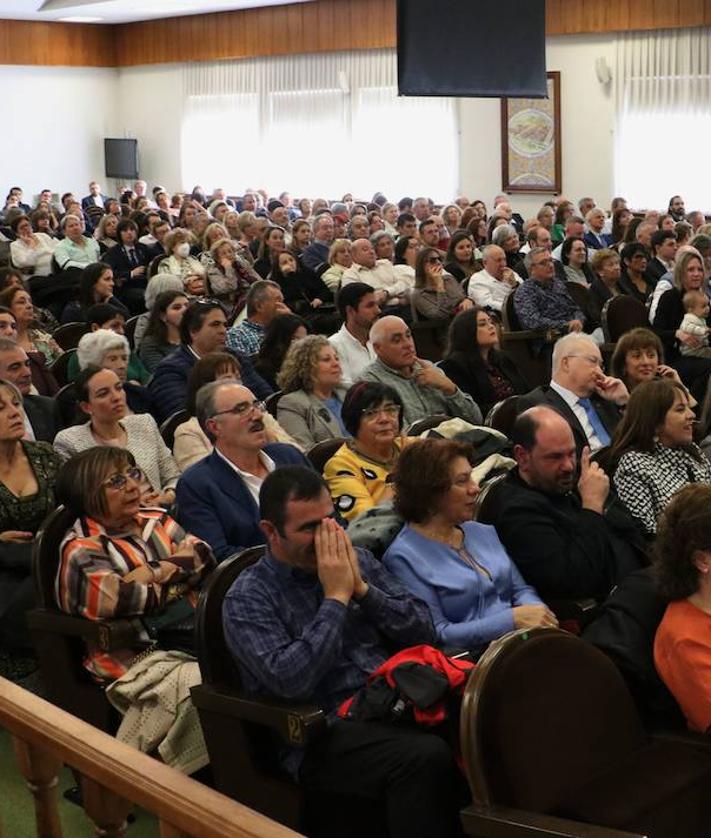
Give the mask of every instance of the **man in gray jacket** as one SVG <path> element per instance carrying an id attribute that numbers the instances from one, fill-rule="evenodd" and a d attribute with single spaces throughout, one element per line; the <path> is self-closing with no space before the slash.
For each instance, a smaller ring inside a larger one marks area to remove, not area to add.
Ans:
<path id="1" fill-rule="evenodd" d="M 440 369 L 428 362 L 417 358 L 412 334 L 406 323 L 400 317 L 386 316 L 376 321 L 371 328 L 370 337 L 377 359 L 363 370 L 358 380 L 379 382 L 393 387 L 399 395 L 404 405 L 403 421 L 406 425 L 435 414 L 442 414 L 462 419 L 473 424 L 482 424 L 482 413 L 470 396 L 462 392 Z"/>

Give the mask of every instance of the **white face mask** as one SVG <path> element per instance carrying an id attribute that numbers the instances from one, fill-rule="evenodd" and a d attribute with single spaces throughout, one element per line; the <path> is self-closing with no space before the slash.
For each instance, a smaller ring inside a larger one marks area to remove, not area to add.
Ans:
<path id="1" fill-rule="evenodd" d="M 188 242 L 183 242 L 178 245 L 175 250 L 176 254 L 181 257 L 184 258 L 188 257 L 190 252 L 190 246 Z"/>

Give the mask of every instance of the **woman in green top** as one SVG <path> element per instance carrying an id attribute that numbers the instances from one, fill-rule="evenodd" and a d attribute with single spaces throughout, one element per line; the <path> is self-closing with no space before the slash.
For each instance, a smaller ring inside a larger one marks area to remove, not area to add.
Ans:
<path id="1" fill-rule="evenodd" d="M 551 230 L 552 245 L 556 246 L 561 243 L 565 238 L 565 228 L 568 218 L 574 214 L 575 208 L 572 202 L 568 201 L 564 201 L 558 205 L 555 214 L 554 224 Z"/>

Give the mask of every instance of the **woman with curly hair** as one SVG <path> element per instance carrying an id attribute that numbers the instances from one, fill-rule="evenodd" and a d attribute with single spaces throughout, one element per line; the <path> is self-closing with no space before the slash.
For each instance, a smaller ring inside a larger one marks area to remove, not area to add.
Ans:
<path id="1" fill-rule="evenodd" d="M 655 558 L 654 569 L 659 592 L 670 601 L 656 633 L 654 645 L 654 661 L 658 673 L 680 706 L 690 729 L 705 734 L 711 726 L 711 485 L 693 484 L 680 489 L 660 518 L 654 550 Z"/>
<path id="2" fill-rule="evenodd" d="M 346 389 L 341 383 L 342 371 L 337 352 L 323 335 L 310 335 L 294 342 L 289 349 L 278 377 L 277 382 L 284 394 L 278 402 L 277 419 L 284 430 L 306 450 L 322 440 L 349 436 L 342 419 L 341 411 Z"/>

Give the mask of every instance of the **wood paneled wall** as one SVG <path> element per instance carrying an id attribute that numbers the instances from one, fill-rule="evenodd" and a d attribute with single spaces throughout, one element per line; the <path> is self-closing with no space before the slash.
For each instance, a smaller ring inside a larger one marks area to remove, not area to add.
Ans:
<path id="1" fill-rule="evenodd" d="M 25 64 L 87 66 L 120 66 L 242 58 L 258 56 L 354 49 L 395 47 L 395 0 L 315 0 L 313 2 L 165 19 L 110 26 L 0 20 L 0 64 Z M 633 30 L 706 26 L 711 25 L 711 0 L 546 0 L 546 27 L 548 36 Z"/>
<path id="2" fill-rule="evenodd" d="M 395 24 L 395 0 L 317 0 L 313 2 L 143 22 L 116 26 L 117 57 L 121 66 L 182 61 L 195 61 L 354 49 L 393 47 L 396 41 Z"/>
<path id="3" fill-rule="evenodd" d="M 16 65 L 72 66 L 116 67 L 115 37 L 114 27 L 86 24 L 8 20 L 0 20 L 0 64 Z"/>
<path id="4" fill-rule="evenodd" d="M 548 35 L 559 35 L 602 32 L 707 26 L 711 24 L 711 0 L 546 0 L 546 30 Z"/>

